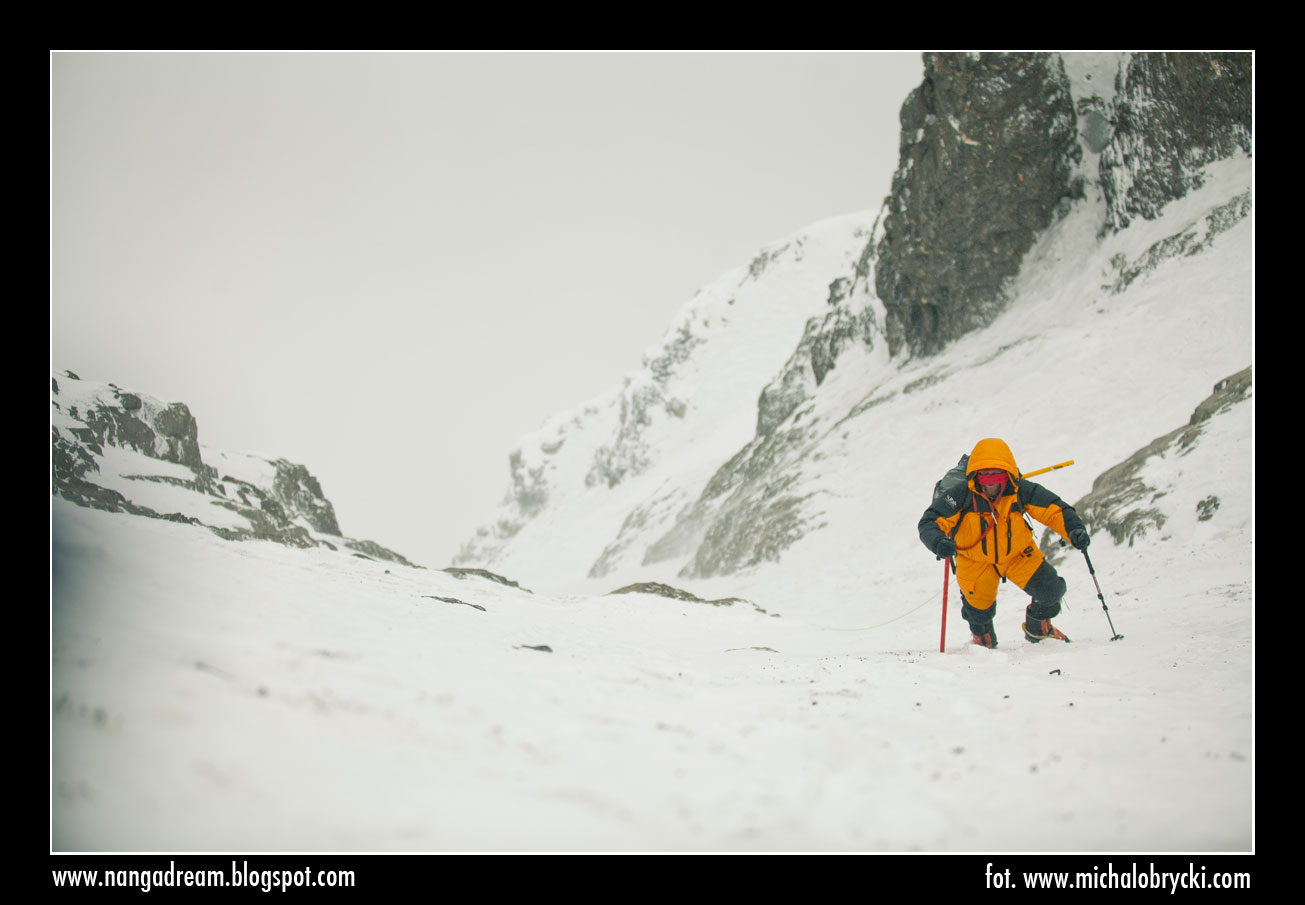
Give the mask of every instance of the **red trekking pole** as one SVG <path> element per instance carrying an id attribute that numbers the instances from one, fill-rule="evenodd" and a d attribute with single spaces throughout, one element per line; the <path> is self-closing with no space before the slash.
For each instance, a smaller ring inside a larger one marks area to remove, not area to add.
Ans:
<path id="1" fill-rule="evenodd" d="M 949 573 L 951 562 L 949 557 L 944 560 L 944 579 L 941 628 L 940 647 L 940 652 L 945 652 L 946 625 L 949 583 Z"/>

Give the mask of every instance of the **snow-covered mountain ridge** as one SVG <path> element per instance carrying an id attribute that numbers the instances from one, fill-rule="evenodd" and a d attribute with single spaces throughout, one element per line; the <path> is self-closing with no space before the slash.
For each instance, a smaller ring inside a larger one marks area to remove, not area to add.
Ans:
<path id="1" fill-rule="evenodd" d="M 840 529 L 829 525 L 840 498 L 865 503 L 856 475 L 821 481 L 812 463 L 831 458 L 860 461 L 865 471 L 933 485 L 911 448 L 883 439 L 912 432 L 921 408 L 964 383 L 1002 388 L 1047 374 L 1052 361 L 1092 378 L 1138 370 L 1135 356 L 1151 354 L 1154 342 L 1130 329 L 1103 351 L 1067 338 L 1129 308 L 1169 334 L 1196 314 L 1177 292 L 1152 305 L 1165 262 L 1209 268 L 1210 279 L 1239 284 L 1231 297 L 1210 301 L 1231 332 L 1182 339 L 1195 369 L 1167 372 L 1145 394 L 1165 396 L 1180 381 L 1188 412 L 1216 382 L 1250 364 L 1250 232 L 1225 239 L 1251 212 L 1247 76 L 1240 59 L 1206 55 L 1201 66 L 1155 54 L 933 55 L 925 55 L 927 81 L 903 106 L 902 163 L 883 210 L 818 225 L 762 250 L 743 279 L 731 273 L 693 300 L 624 386 L 580 410 L 556 416 L 511 453 L 512 485 L 497 515 L 460 551 L 458 563 L 529 575 L 539 584 L 595 591 L 608 581 L 710 580 L 776 561 L 814 530 L 857 534 L 857 516 Z M 1012 419 L 1045 409 L 1049 400 L 996 393 L 1000 402 L 982 426 L 959 422 L 955 444 L 967 450 L 979 436 L 1009 433 Z M 921 260 L 948 274 L 962 256 L 986 281 L 982 290 L 964 280 L 947 290 L 922 290 Z M 934 297 L 923 308 L 936 314 L 957 303 L 970 314 L 920 320 L 901 296 L 908 284 Z M 979 238 L 1003 217 L 1019 206 L 1020 240 Z M 778 301 L 784 310 L 725 330 L 708 327 Z M 1086 423 L 1057 411 L 1042 415 L 1047 427 L 1069 435 Z M 909 355 L 911 348 L 937 349 L 940 337 L 953 344 L 945 355 Z M 1203 253 L 1217 244 L 1230 247 L 1236 262 Z M 935 217 L 919 207 L 921 191 L 933 192 Z M 1221 111 L 1202 120 L 1194 97 Z M 1140 429 L 1139 445 L 1170 424 Z M 1145 273 L 1154 285 L 1128 291 Z M 998 178 L 994 162 L 1017 164 Z M 921 336 L 902 338 L 913 319 Z"/>
<path id="2" fill-rule="evenodd" d="M 1171 204 L 1161 216 L 1099 239 L 1100 209 L 1086 203 L 1049 229 L 1030 253 L 1008 309 L 989 328 L 969 334 L 941 356 L 890 360 L 880 331 L 882 309 L 863 279 L 837 284 L 848 288 L 822 320 L 808 320 L 805 337 L 852 336 L 818 384 L 807 339 L 759 390 L 761 414 L 748 439 L 730 453 L 726 444 L 663 446 L 638 480 L 590 485 L 565 480 L 595 460 L 593 441 L 528 438 L 512 462 L 536 461 L 536 509 L 526 514 L 515 496 L 507 502 L 511 525 L 491 545 L 484 532 L 458 559 L 540 585 L 598 591 L 603 584 L 721 578 L 706 594 L 746 594 L 743 585 L 769 580 L 739 573 L 777 562 L 817 531 L 847 551 L 885 548 L 872 522 L 887 515 L 904 525 L 913 524 L 923 489 L 981 436 L 1005 435 L 1028 469 L 1074 457 L 1080 464 L 1053 482 L 1070 501 L 1089 491 L 1095 478 L 1184 421 L 1216 383 L 1248 367 L 1251 356 L 1251 280 L 1250 161 L 1242 157 L 1209 166 L 1204 187 Z M 888 561 L 918 555 L 913 531 L 904 529 L 884 553 Z M 1097 433 L 1103 423 L 1113 428 L 1088 458 L 1079 438 Z M 706 409 L 690 413 L 710 426 L 724 422 L 726 414 Z M 555 425 L 581 425 L 594 408 L 549 422 Z M 911 493 L 875 493 L 882 476 Z M 854 326 L 840 333 L 820 331 L 832 319 Z M 728 369 L 728 356 L 707 356 L 704 360 Z M 735 439 L 744 431 L 732 406 Z M 673 420 L 663 409 L 649 420 Z"/>
<path id="3" fill-rule="evenodd" d="M 874 223 L 868 214 L 830 220 L 762 249 L 749 265 L 727 273 L 701 291 L 682 310 L 661 345 L 650 350 L 624 384 L 582 409 L 552 418 L 511 454 L 512 488 L 497 518 L 466 545 L 456 562 L 478 565 L 497 561 L 500 552 L 535 537 L 542 545 L 538 554 L 573 574 L 600 578 L 614 571 L 619 560 L 644 551 L 629 551 L 629 535 L 657 531 L 703 490 L 717 468 L 759 431 L 770 430 L 770 411 L 788 409 L 801 386 L 772 389 L 758 410 L 758 393 L 792 354 L 792 341 L 809 324 L 844 310 Z M 609 538 L 599 550 L 573 541 L 577 536 Z M 616 502 L 599 513 L 583 501 L 597 498 Z"/>

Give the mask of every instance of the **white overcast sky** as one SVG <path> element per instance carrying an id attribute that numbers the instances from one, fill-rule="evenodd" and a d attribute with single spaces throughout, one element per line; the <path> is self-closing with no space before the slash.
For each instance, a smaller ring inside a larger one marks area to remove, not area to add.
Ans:
<path id="1" fill-rule="evenodd" d="M 880 206 L 897 162 L 899 106 L 923 75 L 920 53 L 108 53 L 58 52 L 51 54 L 51 365 L 187 405 L 198 419 L 202 445 L 299 461 L 319 478 L 346 535 L 373 539 L 426 566 L 444 567 L 508 489 L 508 454 L 521 436 L 620 383 L 699 287 L 750 260 L 760 247 L 823 219 Z"/>

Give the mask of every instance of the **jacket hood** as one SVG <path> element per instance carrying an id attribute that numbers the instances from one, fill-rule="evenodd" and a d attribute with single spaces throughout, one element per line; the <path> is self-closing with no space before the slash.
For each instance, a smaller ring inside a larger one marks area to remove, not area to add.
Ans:
<path id="1" fill-rule="evenodd" d="M 1014 478 L 1018 478 L 1020 473 L 1012 453 L 1004 441 L 994 438 L 979 440 L 969 457 L 967 465 L 967 476 L 972 476 L 975 472 L 986 469 L 1001 469 L 1007 472 Z"/>

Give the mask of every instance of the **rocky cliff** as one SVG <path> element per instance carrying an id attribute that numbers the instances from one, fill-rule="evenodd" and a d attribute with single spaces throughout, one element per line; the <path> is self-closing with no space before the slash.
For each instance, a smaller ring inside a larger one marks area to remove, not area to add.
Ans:
<path id="1" fill-rule="evenodd" d="M 1128 226 L 1134 218 L 1153 219 L 1164 206 L 1202 184 L 1204 166 L 1239 153 L 1252 154 L 1252 64 L 1250 53 L 1141 53 L 1130 56 L 1116 77 L 1114 97 L 1108 100 L 1096 93 L 1079 98 L 1078 105 L 1086 142 L 1094 133 L 1100 143 L 1099 179 L 1106 204 L 1105 229 L 1114 231 Z"/>
<path id="2" fill-rule="evenodd" d="M 1016 274 L 1035 237 L 1070 200 L 1083 194 L 1081 181 L 1071 179 L 1081 158 L 1073 96 L 1060 57 L 1045 54 L 925 54 L 925 80 L 907 99 L 901 110 L 901 152 L 878 246 L 874 285 L 888 312 L 887 336 L 890 350 L 932 355 L 961 334 L 990 323 L 1006 302 L 1005 283 Z"/>
<path id="3" fill-rule="evenodd" d="M 961 335 L 990 323 L 1009 301 L 1008 287 L 1037 235 L 1093 186 L 1104 200 L 1103 231 L 1119 230 L 1136 218 L 1153 219 L 1164 206 L 1200 185 L 1202 169 L 1210 162 L 1251 150 L 1251 58 L 1249 53 L 1037 54 L 929 54 L 924 55 L 925 78 L 901 108 L 901 152 L 876 249 L 875 289 L 887 309 L 887 337 L 892 353 L 934 354 Z"/>
<path id="4" fill-rule="evenodd" d="M 327 547 L 409 566 L 409 560 L 373 541 L 343 537 L 332 505 L 307 467 L 285 460 L 200 449 L 197 421 L 184 403 L 166 403 L 143 393 L 124 390 L 111 383 L 84 381 L 70 371 L 51 374 L 51 492 L 82 506 L 200 526 L 227 540 L 268 540 L 294 547 Z"/>

